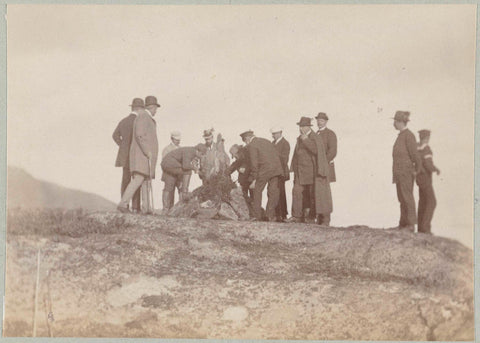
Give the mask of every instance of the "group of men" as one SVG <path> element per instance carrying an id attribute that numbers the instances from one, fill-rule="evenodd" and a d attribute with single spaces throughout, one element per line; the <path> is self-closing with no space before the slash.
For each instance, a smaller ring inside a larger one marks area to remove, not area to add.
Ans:
<path id="1" fill-rule="evenodd" d="M 171 143 L 163 149 L 161 162 L 163 187 L 162 199 L 163 208 L 166 212 L 173 206 L 175 189 L 177 189 L 181 200 L 187 195 L 192 172 L 197 173 L 204 182 L 214 175 L 223 174 L 230 175 L 238 171 L 238 180 L 250 212 L 251 221 L 304 222 L 329 226 L 333 207 L 330 183 L 336 181 L 334 162 L 337 152 L 337 136 L 327 125 L 329 119 L 326 113 L 321 112 L 315 117 L 318 129 L 314 131 L 311 117 L 301 117 L 298 123 L 299 133 L 289 166 L 290 144 L 282 135 L 282 128 L 276 127 L 271 129 L 273 141 L 255 136 L 251 129 L 239 134 L 245 145 L 234 144 L 229 151 L 234 160 L 232 164 L 224 149 L 224 141 L 220 133 L 214 143 L 213 129 L 204 131 L 203 136 L 205 142 L 192 147 L 180 147 L 181 135 L 178 131 L 171 132 Z M 153 213 L 151 181 L 155 176 L 158 154 L 158 143 L 154 116 L 160 106 L 154 96 L 148 96 L 144 99 L 134 98 L 130 115 L 121 120 L 113 134 L 113 138 L 119 147 L 116 166 L 123 167 L 121 191 L 122 196 L 117 208 L 122 212 L 130 212 L 130 200 L 132 212 Z M 431 232 L 431 222 L 436 203 L 432 185 L 432 172 L 440 173 L 433 163 L 431 150 L 428 145 L 430 131 L 421 129 L 419 145 L 407 126 L 410 112 L 397 111 L 394 118 L 394 127 L 400 132 L 393 148 L 393 181 L 396 186 L 401 213 L 399 228 L 413 231 L 417 220 L 413 188 L 415 178 L 419 187 L 418 232 Z M 292 216 L 287 219 L 288 211 L 284 184 L 291 178 L 293 172 L 292 207 Z M 264 212 L 262 208 L 262 194 L 266 186 L 268 201 Z"/>
<path id="2" fill-rule="evenodd" d="M 234 145 L 229 151 L 236 160 L 228 169 L 228 174 L 238 170 L 239 175 L 238 180 L 250 209 L 252 220 L 262 220 L 282 222 L 316 222 L 321 225 L 330 226 L 330 216 L 333 209 L 330 182 L 335 182 L 334 159 L 337 153 L 337 139 L 335 133 L 326 127 L 328 116 L 321 112 L 316 116 L 318 131 L 314 132 L 310 118 L 302 117 L 298 123 L 300 134 L 296 142 L 290 166 L 288 164 L 290 153 L 290 144 L 282 135 L 282 129 L 277 127 L 271 129 L 273 141 L 257 137 L 249 130 L 240 134 L 245 146 Z M 293 172 L 292 210 L 292 216 L 287 219 L 288 214 L 285 190 L 285 182 L 289 180 Z M 266 186 L 268 199 L 264 214 L 261 207 L 263 190 Z"/>

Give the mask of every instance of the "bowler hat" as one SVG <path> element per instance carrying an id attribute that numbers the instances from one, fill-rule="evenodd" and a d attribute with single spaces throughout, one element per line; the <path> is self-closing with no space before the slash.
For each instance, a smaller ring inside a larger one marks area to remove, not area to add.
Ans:
<path id="1" fill-rule="evenodd" d="M 418 130 L 420 139 L 422 139 L 430 137 L 430 132 L 431 131 L 427 130 L 424 129 L 419 131 Z"/>
<path id="2" fill-rule="evenodd" d="M 206 154 L 207 150 L 207 146 L 206 148 L 205 144 L 200 143 L 195 146 L 195 150 L 199 151 L 202 154 Z"/>
<path id="3" fill-rule="evenodd" d="M 144 105 L 144 100 L 140 98 L 134 98 L 132 101 L 131 107 L 142 107 L 143 109 Z"/>
<path id="4" fill-rule="evenodd" d="M 254 134 L 255 133 L 251 130 L 248 130 L 240 134 L 240 136 L 243 140 L 246 137 L 253 136 Z"/>
<path id="5" fill-rule="evenodd" d="M 410 112 L 406 111 L 396 111 L 395 115 L 392 119 L 396 120 L 397 121 L 401 121 L 405 122 L 405 123 L 409 121 L 409 118 Z"/>
<path id="6" fill-rule="evenodd" d="M 147 96 L 145 99 L 145 106 L 156 105 L 154 106 L 160 107 L 160 106 L 157 101 L 157 98 L 154 96 Z"/>
<path id="7" fill-rule="evenodd" d="M 311 118 L 307 117 L 301 117 L 300 121 L 297 124 L 297 125 L 302 126 L 312 126 L 311 122 Z"/>
<path id="8" fill-rule="evenodd" d="M 325 114 L 327 113 L 319 112 L 315 118 L 318 119 L 322 119 L 327 120 L 329 119 L 327 115 Z"/>

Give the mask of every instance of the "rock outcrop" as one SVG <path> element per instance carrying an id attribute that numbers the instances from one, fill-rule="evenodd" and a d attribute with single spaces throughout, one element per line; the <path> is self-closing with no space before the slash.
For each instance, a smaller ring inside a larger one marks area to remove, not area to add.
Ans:
<path id="1" fill-rule="evenodd" d="M 473 251 L 455 241 L 428 235 L 363 227 L 327 228 L 306 224 L 265 223 L 133 215 L 110 212 L 88 215 L 31 233 L 28 228 L 38 228 L 41 224 L 36 216 L 9 217 L 7 234 L 6 297 L 4 336 L 31 336 L 37 249 L 41 251 L 39 302 L 37 317 L 37 336 L 47 336 L 49 331 L 55 336 L 98 337 L 135 337 L 243 339 L 386 340 L 474 340 L 473 281 Z M 51 299 L 53 321 L 48 326 L 44 299 Z"/>

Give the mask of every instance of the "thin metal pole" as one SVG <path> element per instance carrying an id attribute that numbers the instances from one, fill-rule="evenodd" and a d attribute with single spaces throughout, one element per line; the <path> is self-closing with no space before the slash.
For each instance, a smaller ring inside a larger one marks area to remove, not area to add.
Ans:
<path id="1" fill-rule="evenodd" d="M 37 302 L 39 286 L 40 266 L 40 249 L 38 249 L 37 258 L 37 274 L 36 278 L 35 297 L 34 309 L 33 328 L 33 337 L 36 337 L 36 324 L 37 306 Z"/>

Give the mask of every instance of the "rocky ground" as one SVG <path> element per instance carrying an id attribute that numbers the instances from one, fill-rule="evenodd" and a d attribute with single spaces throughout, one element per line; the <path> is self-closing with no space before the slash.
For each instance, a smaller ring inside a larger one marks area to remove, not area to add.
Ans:
<path id="1" fill-rule="evenodd" d="M 363 227 L 325 228 L 316 225 L 189 219 L 104 212 L 89 214 L 14 213 L 8 215 L 4 336 L 32 336 L 38 249 L 41 253 L 40 276 L 36 322 L 38 336 L 204 338 L 351 340 L 474 340 L 473 293 L 473 251 L 455 241 L 427 235 Z"/>

